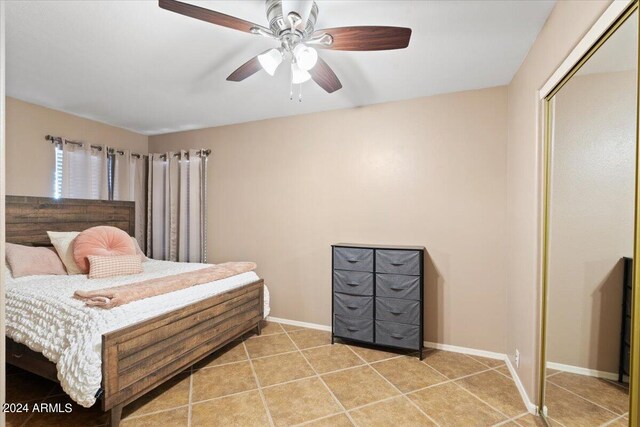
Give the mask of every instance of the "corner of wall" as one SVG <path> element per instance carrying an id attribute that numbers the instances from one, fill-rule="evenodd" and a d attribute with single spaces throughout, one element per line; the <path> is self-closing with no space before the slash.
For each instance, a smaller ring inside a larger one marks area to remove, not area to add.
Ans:
<path id="1" fill-rule="evenodd" d="M 539 290 L 540 236 L 539 163 L 538 119 L 537 112 L 539 108 L 538 91 L 561 63 L 611 3 L 611 0 L 583 1 L 558 2 L 537 37 L 519 69 L 508 86 L 507 139 L 507 327 L 506 352 L 513 368 L 515 363 L 513 354 L 517 348 L 520 352 L 520 366 L 512 372 L 521 382 L 525 393 L 531 402 L 537 402 L 540 301 Z"/>

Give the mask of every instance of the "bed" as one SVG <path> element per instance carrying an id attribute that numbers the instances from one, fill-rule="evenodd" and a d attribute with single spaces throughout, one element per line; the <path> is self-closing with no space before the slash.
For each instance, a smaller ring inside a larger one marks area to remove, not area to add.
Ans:
<path id="1" fill-rule="evenodd" d="M 263 281 L 253 271 L 225 279 L 138 301 L 109 310 L 87 307 L 80 301 L 72 299 L 73 290 L 79 287 L 104 287 L 106 280 L 115 285 L 133 280 L 125 277 L 90 281 L 84 276 L 34 276 L 16 279 L 7 276 L 7 362 L 34 373 L 59 382 L 73 399 L 84 406 L 89 406 L 98 398 L 104 411 L 110 411 L 110 425 L 118 427 L 123 407 L 233 340 L 253 330 L 260 334 L 260 323 L 268 311 L 268 296 Z M 66 231 L 81 231 L 97 225 L 111 225 L 134 235 L 134 202 L 59 199 L 13 196 L 6 196 L 6 236 L 7 242 L 48 247 L 47 230 Z M 203 264 L 189 264 L 150 260 L 145 263 L 145 275 L 156 277 L 202 268 Z"/>

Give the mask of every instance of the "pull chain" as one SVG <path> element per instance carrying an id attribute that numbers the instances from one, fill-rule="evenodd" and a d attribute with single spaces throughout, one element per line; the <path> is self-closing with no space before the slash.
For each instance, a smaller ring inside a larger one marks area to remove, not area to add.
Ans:
<path id="1" fill-rule="evenodd" d="M 293 100 L 293 78 L 290 83 L 290 100 Z"/>
<path id="2" fill-rule="evenodd" d="M 298 98 L 299 102 L 302 102 L 302 83 L 300 83 L 299 86 L 299 94 Z"/>

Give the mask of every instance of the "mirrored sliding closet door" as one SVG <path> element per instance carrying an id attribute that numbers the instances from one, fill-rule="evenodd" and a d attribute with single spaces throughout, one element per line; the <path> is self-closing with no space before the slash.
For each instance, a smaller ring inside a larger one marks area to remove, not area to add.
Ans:
<path id="1" fill-rule="evenodd" d="M 638 9 L 629 10 L 610 35 L 546 102 L 547 136 L 546 281 L 546 346 L 543 400 L 549 425 L 576 426 L 629 425 L 629 385 L 633 274 L 637 123 Z"/>

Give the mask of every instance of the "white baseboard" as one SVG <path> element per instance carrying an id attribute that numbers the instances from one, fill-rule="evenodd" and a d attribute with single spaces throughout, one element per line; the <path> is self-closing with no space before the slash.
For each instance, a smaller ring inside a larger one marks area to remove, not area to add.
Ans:
<path id="1" fill-rule="evenodd" d="M 330 331 L 332 330 L 331 326 L 324 325 L 312 323 L 298 321 L 268 316 L 266 320 L 289 325 L 325 331 Z"/>
<path id="2" fill-rule="evenodd" d="M 476 356 L 499 360 L 505 360 L 506 356 L 505 354 L 488 351 L 445 344 L 429 342 L 426 341 L 422 344 L 427 348 L 429 348 L 458 353 L 466 354 L 467 355 Z"/>
<path id="3" fill-rule="evenodd" d="M 532 414 L 537 414 L 537 406 L 531 402 L 526 392 L 524 387 L 510 361 L 506 354 L 470 348 L 445 344 L 429 342 L 425 341 L 423 344 L 426 348 L 430 348 L 476 356 L 505 361 L 523 401 L 528 411 Z M 331 331 L 331 326 L 285 319 L 276 317 L 268 316 L 266 320 L 289 325 L 296 326 L 325 331 Z"/>
<path id="4" fill-rule="evenodd" d="M 537 415 L 537 406 L 530 400 L 520 379 L 512 365 L 510 360 L 506 354 L 494 352 L 444 344 L 428 342 L 424 341 L 424 346 L 430 348 L 476 356 L 505 361 L 511 375 L 515 383 L 522 400 L 529 412 L 534 415 Z"/>
<path id="5" fill-rule="evenodd" d="M 538 407 L 530 400 L 525 388 L 515 370 L 509 357 L 505 357 L 506 364 L 514 381 L 522 399 L 529 413 L 536 415 L 538 414 Z"/>
<path id="6" fill-rule="evenodd" d="M 618 373 L 602 371 L 575 366 L 551 362 L 547 362 L 547 366 L 548 368 L 564 372 L 587 376 L 600 378 L 614 381 L 618 381 Z"/>

